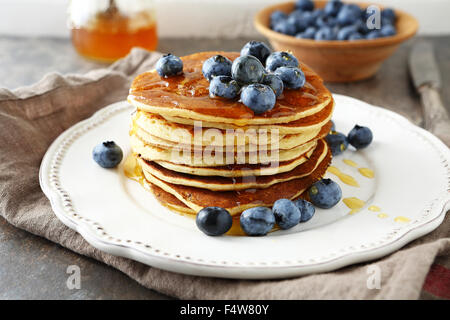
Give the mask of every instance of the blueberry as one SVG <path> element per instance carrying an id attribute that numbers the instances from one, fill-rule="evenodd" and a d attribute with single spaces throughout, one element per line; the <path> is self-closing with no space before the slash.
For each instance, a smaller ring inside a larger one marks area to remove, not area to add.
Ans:
<path id="1" fill-rule="evenodd" d="M 381 34 L 379 30 L 372 30 L 374 31 L 370 31 L 366 36 L 366 39 L 371 40 L 378 39 L 376 38 L 381 38 Z"/>
<path id="2" fill-rule="evenodd" d="M 290 20 L 286 19 L 278 22 L 274 25 L 272 29 L 277 32 L 288 35 L 294 36 L 297 32 L 296 24 L 294 23 Z"/>
<path id="3" fill-rule="evenodd" d="M 275 106 L 276 100 L 276 96 L 272 88 L 266 85 L 262 84 L 252 84 L 245 87 L 242 91 L 240 96 L 242 103 L 254 111 L 255 114 L 260 114 L 270 110 Z"/>
<path id="4" fill-rule="evenodd" d="M 394 10 L 390 8 L 385 8 L 387 9 L 382 10 L 381 15 L 382 19 L 385 19 L 391 22 L 391 24 L 394 24 L 396 20 L 396 15 Z"/>
<path id="5" fill-rule="evenodd" d="M 348 142 L 357 149 L 361 149 L 367 147 L 371 143 L 373 139 L 373 135 L 371 130 L 367 127 L 356 125 L 355 126 L 349 133 L 348 136 Z"/>
<path id="6" fill-rule="evenodd" d="M 276 70 L 277 68 L 285 66 L 296 67 L 298 67 L 299 63 L 296 57 L 290 53 L 288 52 L 274 52 L 267 58 L 266 63 L 266 69 L 268 72 L 272 72 Z"/>
<path id="7" fill-rule="evenodd" d="M 385 25 L 381 28 L 380 33 L 382 37 L 386 37 L 393 36 L 397 33 L 395 27 L 389 24 Z"/>
<path id="8" fill-rule="evenodd" d="M 240 54 L 241 56 L 250 55 L 255 57 L 264 65 L 267 58 L 271 53 L 271 50 L 265 43 L 257 41 L 251 41 L 247 43 L 244 46 L 241 50 Z"/>
<path id="9" fill-rule="evenodd" d="M 278 97 L 282 94 L 284 87 L 283 82 L 277 75 L 271 74 L 265 74 L 262 81 L 262 84 L 269 85 L 267 86 L 271 87 L 277 97 Z"/>
<path id="10" fill-rule="evenodd" d="M 239 84 L 235 80 L 228 76 L 217 76 L 212 78 L 209 88 L 209 92 L 211 97 L 220 97 L 230 99 L 236 99 L 239 95 L 240 88 Z"/>
<path id="11" fill-rule="evenodd" d="M 270 17 L 271 26 L 272 28 L 279 22 L 286 20 L 288 16 L 287 14 L 281 11 L 277 10 L 272 13 Z"/>
<path id="12" fill-rule="evenodd" d="M 232 225 L 232 218 L 230 214 L 226 209 L 218 207 L 206 207 L 201 210 L 197 213 L 196 220 L 196 224 L 199 229 L 206 234 L 210 236 L 217 236 L 222 235 L 229 231 Z"/>
<path id="13" fill-rule="evenodd" d="M 285 88 L 292 89 L 298 89 L 303 87 L 306 81 L 305 76 L 303 72 L 300 68 L 292 67 L 278 67 L 274 73 L 276 75 L 282 80 Z"/>
<path id="14" fill-rule="evenodd" d="M 300 210 L 301 216 L 300 222 L 305 222 L 309 220 L 314 216 L 315 212 L 315 208 L 311 203 L 307 201 L 302 199 L 299 199 L 294 202 L 298 209 Z"/>
<path id="15" fill-rule="evenodd" d="M 333 28 L 334 27 L 337 25 L 337 21 L 335 17 L 329 16 L 324 15 L 317 18 L 316 22 L 316 26 L 320 28 L 325 27 Z"/>
<path id="16" fill-rule="evenodd" d="M 295 226 L 299 223 L 301 218 L 301 214 L 299 208 L 291 200 L 285 199 L 280 199 L 274 202 L 272 209 L 273 213 L 275 217 L 276 222 L 280 228 L 284 230 L 289 229 Z"/>
<path id="17" fill-rule="evenodd" d="M 365 38 L 364 37 L 361 33 L 357 32 L 354 32 L 356 33 L 352 33 L 349 37 L 348 40 L 353 41 L 357 40 L 361 40 Z"/>
<path id="18" fill-rule="evenodd" d="M 92 155 L 95 162 L 104 168 L 113 168 L 117 166 L 121 161 L 123 157 L 123 153 L 121 148 L 113 141 L 109 141 L 98 144 L 94 147 Z"/>
<path id="19" fill-rule="evenodd" d="M 302 18 L 305 22 L 307 27 L 315 25 L 314 24 L 316 19 L 314 13 L 313 15 L 313 11 L 306 11 L 304 12 L 303 13 Z"/>
<path id="20" fill-rule="evenodd" d="M 339 25 L 343 26 L 353 24 L 360 19 L 361 19 L 362 15 L 361 9 L 358 6 L 354 4 L 347 4 L 343 5 L 336 18 Z"/>
<path id="21" fill-rule="evenodd" d="M 313 20 L 314 21 L 318 19 L 320 17 L 325 15 L 324 10 L 322 9 L 317 9 L 311 12 L 311 16 Z"/>
<path id="22" fill-rule="evenodd" d="M 205 61 L 202 66 L 202 72 L 205 78 L 210 82 L 213 77 L 222 75 L 225 76 L 231 76 L 231 69 L 232 61 L 225 57 L 221 55 L 216 55 L 211 57 Z"/>
<path id="23" fill-rule="evenodd" d="M 347 138 L 344 134 L 334 131 L 333 131 L 327 135 L 326 140 L 332 152 L 332 155 L 335 156 L 339 155 L 344 152 L 347 148 L 348 146 L 348 142 Z"/>
<path id="24" fill-rule="evenodd" d="M 351 35 L 357 32 L 357 27 L 354 25 L 349 25 L 351 26 L 346 26 L 340 29 L 337 34 L 337 40 L 348 40 L 350 36 Z"/>
<path id="25" fill-rule="evenodd" d="M 304 19 L 304 12 L 297 10 L 290 14 L 287 20 L 290 23 L 294 25 L 296 29 L 296 33 L 304 31 L 309 25 L 309 21 L 306 19 Z"/>
<path id="26" fill-rule="evenodd" d="M 250 55 L 242 56 L 235 59 L 232 64 L 231 73 L 234 80 L 238 81 L 238 83 L 242 84 L 259 83 L 262 79 L 265 71 L 263 66 L 259 60 L 255 57 Z"/>
<path id="27" fill-rule="evenodd" d="M 363 35 L 369 34 L 368 33 L 372 30 L 368 28 L 367 24 L 367 20 L 365 19 L 363 20 L 359 20 L 353 25 L 357 26 L 357 31 Z"/>
<path id="28" fill-rule="evenodd" d="M 181 74 L 183 71 L 183 63 L 181 59 L 180 58 L 169 53 L 163 56 L 157 61 L 156 66 L 156 70 L 161 77 L 165 77 L 166 78 L 172 76 Z"/>
<path id="29" fill-rule="evenodd" d="M 308 27 L 305 31 L 296 35 L 297 38 L 308 39 L 314 39 L 315 35 L 315 34 L 317 30 L 315 27 Z"/>
<path id="30" fill-rule="evenodd" d="M 332 28 L 328 27 L 322 27 L 316 32 L 315 36 L 315 40 L 320 41 L 328 41 L 335 40 L 336 38 L 336 34 L 334 30 Z"/>
<path id="31" fill-rule="evenodd" d="M 325 5 L 324 9 L 324 13 L 327 15 L 332 16 L 336 16 L 339 12 L 342 7 L 343 3 L 339 0 L 331 0 Z"/>
<path id="32" fill-rule="evenodd" d="M 313 11 L 314 9 L 314 5 L 313 1 L 309 0 L 297 0 L 296 5 L 295 3 L 295 8 L 299 10 L 306 11 Z"/>
<path id="33" fill-rule="evenodd" d="M 342 191 L 339 185 L 335 182 L 330 179 L 323 179 L 318 181 L 311 186 L 308 190 L 308 194 L 311 201 L 314 205 L 320 208 L 328 209 L 334 206 L 341 200 L 342 196 Z"/>
<path id="34" fill-rule="evenodd" d="M 262 236 L 267 234 L 273 227 L 275 223 L 275 218 L 273 213 L 271 209 L 264 207 L 255 207 L 246 210 L 241 214 L 240 219 L 240 225 L 243 230 L 247 235 L 254 236 Z"/>

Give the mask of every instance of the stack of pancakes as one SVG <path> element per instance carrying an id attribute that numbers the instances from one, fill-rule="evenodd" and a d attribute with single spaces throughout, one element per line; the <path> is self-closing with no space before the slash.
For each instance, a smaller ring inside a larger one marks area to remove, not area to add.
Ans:
<path id="1" fill-rule="evenodd" d="M 195 214 L 204 207 L 215 206 L 227 209 L 231 215 L 237 215 L 249 208 L 259 206 L 271 206 L 279 198 L 298 199 L 308 187 L 323 176 L 331 160 L 331 153 L 324 139 L 331 129 L 331 118 L 334 102 L 330 93 L 324 86 L 320 77 L 305 66 L 301 65 L 306 77 L 306 85 L 300 90 L 285 90 L 272 110 L 258 115 L 238 101 L 209 97 L 209 83 L 202 75 L 202 64 L 209 57 L 220 54 L 232 60 L 238 57 L 239 53 L 215 52 L 203 52 L 181 58 L 184 64 L 183 75 L 163 79 L 154 71 L 143 73 L 133 81 L 128 99 L 137 109 L 134 114 L 130 134 L 132 150 L 141 168 L 146 181 L 152 186 L 153 192 L 161 203 L 178 212 Z"/>

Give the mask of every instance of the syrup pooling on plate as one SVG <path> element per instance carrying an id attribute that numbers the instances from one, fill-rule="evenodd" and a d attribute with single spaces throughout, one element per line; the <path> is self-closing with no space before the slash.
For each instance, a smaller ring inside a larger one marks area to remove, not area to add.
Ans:
<path id="1" fill-rule="evenodd" d="M 329 172 L 333 174 L 339 178 L 342 182 L 348 185 L 356 187 L 359 187 L 359 183 L 351 176 L 342 172 L 341 170 L 334 166 L 330 166 L 327 170 Z"/>
<path id="2" fill-rule="evenodd" d="M 256 117 L 252 111 L 241 103 L 237 101 L 217 98 L 213 99 L 209 97 L 209 83 L 204 77 L 201 70 L 203 61 L 215 54 L 220 54 L 232 60 L 238 57 L 238 53 L 216 52 L 207 52 L 192 55 L 182 58 L 184 65 L 184 74 L 167 78 L 162 78 L 154 71 L 147 72 L 140 75 L 135 79 L 130 90 L 130 97 L 146 104 L 162 107 L 188 109 L 202 114 L 237 119 L 250 119 Z M 323 86 L 320 78 L 306 67 L 300 66 L 305 73 L 307 84 L 300 90 L 285 90 L 282 96 L 278 98 L 275 106 L 272 110 L 256 116 L 262 118 L 272 118 L 292 115 L 307 110 L 324 101 L 329 95 L 328 90 Z"/>

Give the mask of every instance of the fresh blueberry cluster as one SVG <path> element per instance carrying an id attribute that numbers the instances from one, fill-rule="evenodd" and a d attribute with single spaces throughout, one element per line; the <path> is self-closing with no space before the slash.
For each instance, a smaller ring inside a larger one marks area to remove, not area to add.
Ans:
<path id="1" fill-rule="evenodd" d="M 294 201 L 286 199 L 279 199 L 274 204 L 272 209 L 265 207 L 256 207 L 245 210 L 240 217 L 240 226 L 245 233 L 250 236 L 262 236 L 267 234 L 276 224 L 283 230 L 289 229 L 295 226 L 301 222 L 305 222 L 311 219 L 315 212 L 314 206 L 309 202 L 302 199 Z M 232 218 L 228 211 L 222 208 L 214 207 L 208 207 L 203 209 L 197 214 L 196 223 L 199 229 L 208 235 L 213 236 L 221 235 L 225 233 L 231 228 L 232 222 Z"/>
<path id="2" fill-rule="evenodd" d="M 254 41 L 249 41 L 242 49 L 239 57 L 232 61 L 221 55 L 216 55 L 204 61 L 202 68 L 202 72 L 205 78 L 210 81 L 209 90 L 211 97 L 219 97 L 229 99 L 238 99 L 256 114 L 260 114 L 270 110 L 275 106 L 277 97 L 281 96 L 284 89 L 298 89 L 303 87 L 306 81 L 304 73 L 299 67 L 299 62 L 291 53 L 285 52 L 271 52 L 270 48 L 262 42 Z"/>
<path id="3" fill-rule="evenodd" d="M 279 11 L 274 11 L 270 17 L 270 25 L 271 29 L 277 32 L 303 39 L 312 39 L 320 41 L 325 40 L 347 40 L 352 41 L 366 39 L 374 39 L 392 36 L 397 33 L 395 26 L 396 16 L 394 9 L 387 8 L 381 11 L 381 25 L 379 29 L 369 29 L 367 22 L 373 13 L 368 8 L 362 9 L 357 5 L 344 3 L 339 0 L 332 0 L 327 3 L 323 9 L 314 9 L 314 3 L 310 0 L 298 0 L 295 5 L 295 10 L 289 14 Z"/>
<path id="4" fill-rule="evenodd" d="M 121 161 L 123 157 L 123 153 L 121 148 L 113 141 L 108 141 L 99 144 L 94 147 L 92 154 L 94 161 L 102 167 L 105 168 L 113 168 L 117 166 Z"/>
<path id="5" fill-rule="evenodd" d="M 334 123 L 332 125 L 331 132 L 327 135 L 326 140 L 330 148 L 333 156 L 341 155 L 347 149 L 349 144 L 358 149 L 367 148 L 365 147 L 369 146 L 373 139 L 373 134 L 371 130 L 367 127 L 357 125 L 349 132 L 347 136 L 339 132 L 337 132 Z"/>

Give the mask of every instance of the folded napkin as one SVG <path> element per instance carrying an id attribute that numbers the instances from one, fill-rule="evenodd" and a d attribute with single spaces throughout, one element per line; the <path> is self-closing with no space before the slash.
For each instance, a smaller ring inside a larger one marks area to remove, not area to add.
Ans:
<path id="1" fill-rule="evenodd" d="M 38 175 L 41 160 L 52 141 L 62 132 L 74 124 L 88 117 L 101 108 L 126 98 L 130 83 L 134 76 L 153 67 L 160 55 L 135 48 L 128 56 L 105 69 L 95 70 L 83 75 L 70 75 L 48 74 L 37 84 L 12 91 L 0 88 L 0 214 L 12 225 L 48 239 L 78 253 L 101 261 L 121 271 L 144 286 L 168 295 L 184 299 L 411 299 L 435 297 L 449 297 L 450 237 L 450 220 L 448 216 L 439 228 L 430 234 L 415 241 L 393 254 L 374 262 L 351 266 L 329 273 L 315 274 L 287 280 L 263 281 L 232 280 L 190 276 L 164 271 L 127 259 L 110 255 L 96 249 L 87 243 L 79 234 L 62 224 L 54 214 L 48 200 L 40 189 Z M 367 283 L 372 271 L 367 267 L 376 265 L 381 272 L 381 288 L 368 289 Z"/>

